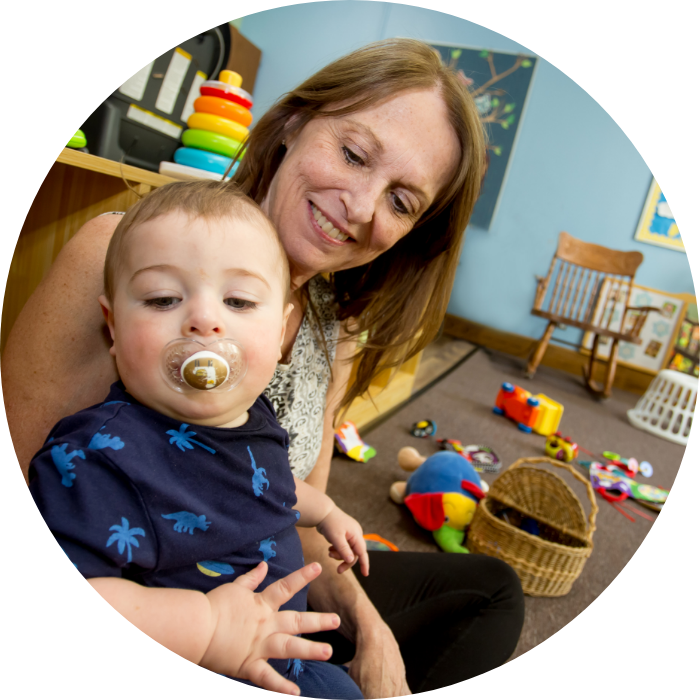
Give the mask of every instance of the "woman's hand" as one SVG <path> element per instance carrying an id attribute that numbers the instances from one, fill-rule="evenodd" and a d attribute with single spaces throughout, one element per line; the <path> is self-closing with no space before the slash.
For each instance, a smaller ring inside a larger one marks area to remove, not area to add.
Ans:
<path id="1" fill-rule="evenodd" d="M 404 662 L 394 635 L 385 623 L 373 624 L 369 630 L 360 628 L 356 637 L 356 655 L 349 664 L 349 674 L 361 689 L 365 698 L 387 698 L 410 695 L 412 694 L 407 684 Z"/>
<path id="2" fill-rule="evenodd" d="M 369 559 L 362 529 L 356 520 L 334 505 L 331 510 L 315 528 L 333 545 L 329 549 L 329 556 L 342 562 L 338 567 L 337 572 L 341 574 L 348 570 L 359 560 L 361 573 L 365 576 L 369 576 Z"/>
<path id="3" fill-rule="evenodd" d="M 338 615 L 331 613 L 314 613 L 291 611 L 279 612 L 279 608 L 321 573 L 320 564 L 312 563 L 270 585 L 261 593 L 254 592 L 267 574 L 267 564 L 261 563 L 253 570 L 230 583 L 219 586 L 207 594 L 212 610 L 212 633 L 209 645 L 199 664 L 215 672 L 247 680 L 262 688 L 276 692 L 299 695 L 298 686 L 280 675 L 266 661 L 271 658 L 293 658 L 326 661 L 333 655 L 331 645 L 312 642 L 295 635 L 335 629 L 341 624 Z"/>

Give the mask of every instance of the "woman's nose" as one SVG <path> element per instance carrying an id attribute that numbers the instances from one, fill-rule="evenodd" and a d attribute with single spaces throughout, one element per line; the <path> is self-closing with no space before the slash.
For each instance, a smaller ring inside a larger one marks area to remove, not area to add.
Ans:
<path id="1" fill-rule="evenodd" d="M 340 197 L 346 211 L 347 220 L 349 224 L 367 224 L 372 222 L 384 191 L 385 187 L 378 179 L 371 178 L 361 181 L 356 181 L 342 191 Z"/>
<path id="2" fill-rule="evenodd" d="M 182 333 L 184 337 L 198 336 L 207 337 L 213 336 L 222 337 L 225 335 L 225 330 L 224 321 L 220 312 L 218 305 L 206 300 L 200 299 L 192 301 L 189 305 L 186 316 L 183 321 Z"/>

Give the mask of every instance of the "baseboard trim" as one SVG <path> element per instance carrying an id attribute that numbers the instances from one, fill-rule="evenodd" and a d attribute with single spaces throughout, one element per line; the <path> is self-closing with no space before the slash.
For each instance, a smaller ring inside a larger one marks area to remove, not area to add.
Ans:
<path id="1" fill-rule="evenodd" d="M 532 338 L 500 330 L 448 314 L 445 318 L 443 333 L 464 339 L 478 346 L 487 348 L 520 358 L 528 358 L 537 340 Z M 581 377 L 588 360 L 587 356 L 579 352 L 550 343 L 541 364 Z M 618 365 L 615 376 L 614 387 L 641 395 L 646 391 L 654 376 L 629 367 Z M 596 371 L 598 380 L 603 381 L 604 366 L 599 362 Z"/>

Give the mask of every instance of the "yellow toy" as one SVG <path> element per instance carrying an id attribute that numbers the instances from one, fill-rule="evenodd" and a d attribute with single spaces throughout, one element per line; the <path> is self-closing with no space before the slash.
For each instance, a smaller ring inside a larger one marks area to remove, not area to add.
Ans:
<path id="1" fill-rule="evenodd" d="M 560 432 L 556 432 L 548 437 L 545 446 L 545 453 L 554 459 L 568 463 L 574 460 L 578 455 L 578 445 L 572 441 L 570 437 L 562 437 Z"/>

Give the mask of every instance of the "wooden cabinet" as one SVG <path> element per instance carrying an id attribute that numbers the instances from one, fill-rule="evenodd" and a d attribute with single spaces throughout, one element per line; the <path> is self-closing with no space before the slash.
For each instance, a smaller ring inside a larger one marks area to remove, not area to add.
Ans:
<path id="1" fill-rule="evenodd" d="M 4 348 L 6 339 L 17 317 L 27 300 L 45 276 L 62 247 L 87 221 L 101 214 L 112 211 L 124 211 L 150 190 L 173 180 L 162 175 L 70 149 L 64 149 L 45 179 L 34 200 L 21 231 L 10 267 L 3 308 L 0 353 Z M 368 397 L 355 400 L 346 418 L 355 421 L 360 428 L 410 397 L 418 361 L 417 356 L 405 364 L 392 377 L 385 373 L 376 378 Z"/>
<path id="2" fill-rule="evenodd" d="M 64 149 L 42 184 L 29 211 L 19 236 L 10 268 L 3 306 L 0 351 L 4 350 L 7 336 L 26 301 L 44 277 L 63 246 L 79 228 L 89 220 L 105 212 L 125 210 L 137 201 L 139 194 L 147 194 L 152 188 L 173 180 L 162 175 L 70 149 Z"/>

